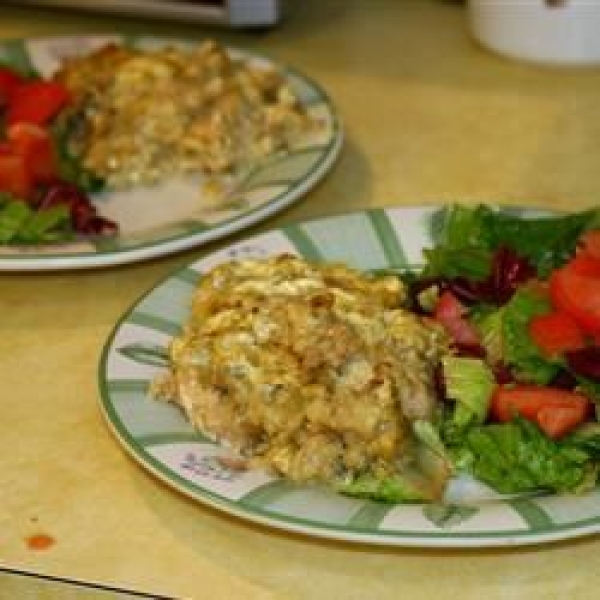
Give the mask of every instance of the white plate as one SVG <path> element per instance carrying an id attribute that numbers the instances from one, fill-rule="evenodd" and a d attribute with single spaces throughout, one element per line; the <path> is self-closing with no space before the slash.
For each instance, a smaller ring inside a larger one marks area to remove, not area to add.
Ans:
<path id="1" fill-rule="evenodd" d="M 232 55 L 265 66 L 273 66 L 284 72 L 290 84 L 310 113 L 322 119 L 324 127 L 291 151 L 269 158 L 237 187 L 228 206 L 219 210 L 206 208 L 198 179 L 193 177 L 180 178 L 160 185 L 118 192 L 105 192 L 93 197 L 101 214 L 116 221 L 121 228 L 118 238 L 63 244 L 58 246 L 18 247 L 0 245 L 0 271 L 54 270 L 102 267 L 134 262 L 161 256 L 191 248 L 223 237 L 267 218 L 302 198 L 330 169 L 341 149 L 343 136 L 340 122 L 333 106 L 325 93 L 317 84 L 298 72 L 254 54 L 236 49 L 228 49 Z M 65 58 L 86 53 L 109 42 L 116 42 L 148 48 L 169 44 L 190 45 L 183 41 L 145 37 L 97 36 L 0 41 L 0 62 L 48 76 L 54 72 Z"/>
<path id="2" fill-rule="evenodd" d="M 144 467 L 173 487 L 202 503 L 252 521 L 282 529 L 332 539 L 390 545 L 452 547 L 524 545 L 575 537 L 600 531 L 600 488 L 585 496 L 548 496 L 503 498 L 471 480 L 453 480 L 443 503 L 393 505 L 348 498 L 320 488 L 295 486 L 260 472 L 230 471 L 217 459 L 228 451 L 193 431 L 177 407 L 150 399 L 147 386 L 165 367 L 165 350 L 172 336 L 178 332 L 187 315 L 193 289 L 201 274 L 218 263 L 240 257 L 263 257 L 284 252 L 300 255 L 311 260 L 341 260 L 357 268 L 368 270 L 413 266 L 421 264 L 421 249 L 432 244 L 432 219 L 435 209 L 413 207 L 361 212 L 292 225 L 243 241 L 199 260 L 158 285 L 122 317 L 105 345 L 99 372 L 102 411 L 120 443 Z"/>

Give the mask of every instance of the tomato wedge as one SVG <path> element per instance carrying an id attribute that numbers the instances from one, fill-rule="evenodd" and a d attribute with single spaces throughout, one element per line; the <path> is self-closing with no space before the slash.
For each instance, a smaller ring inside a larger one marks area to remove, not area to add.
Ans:
<path id="1" fill-rule="evenodd" d="M 70 98 L 69 92 L 62 84 L 53 81 L 33 80 L 22 84 L 15 89 L 11 95 L 6 117 L 7 125 L 23 122 L 32 123 L 39 125 L 43 125 L 49 122 L 68 102 Z"/>
<path id="2" fill-rule="evenodd" d="M 569 433 L 586 420 L 589 408 L 587 406 L 570 401 L 560 405 L 544 407 L 536 414 L 536 421 L 540 428 L 551 438 L 557 439 Z"/>
<path id="3" fill-rule="evenodd" d="M 0 191 L 6 192 L 22 200 L 30 200 L 37 185 L 46 183 L 50 183 L 56 179 L 57 173 L 55 154 L 52 139 L 46 130 L 36 125 L 28 123 L 18 123 L 9 127 L 7 133 L 7 141 L 0 143 Z"/>
<path id="4" fill-rule="evenodd" d="M 594 229 L 596 230 L 591 230 L 584 233 L 581 239 L 581 247 L 584 253 L 588 254 L 588 255 L 600 260 L 600 229 Z"/>
<path id="5" fill-rule="evenodd" d="M 7 137 L 15 153 L 23 156 L 26 165 L 35 183 L 48 183 L 56 179 L 57 169 L 54 147 L 52 139 L 47 130 L 35 124 L 22 122 L 13 125 L 8 128 Z"/>
<path id="6" fill-rule="evenodd" d="M 572 258 L 568 264 L 568 268 L 580 275 L 600 278 L 600 259 L 593 256 L 586 251 L 582 251 Z"/>
<path id="7" fill-rule="evenodd" d="M 435 320 L 442 324 L 456 344 L 468 346 L 480 344 L 480 337 L 477 331 L 468 321 L 465 317 L 467 310 L 451 291 L 446 290 L 440 296 L 436 304 L 433 315 Z"/>
<path id="8" fill-rule="evenodd" d="M 584 331 L 593 336 L 600 335 L 600 277 L 593 275 L 583 274 L 570 264 L 554 271 L 550 277 L 550 295 L 554 307 L 571 315 Z"/>
<path id="9" fill-rule="evenodd" d="M 18 73 L 6 68 L 0 67 L 0 106 L 9 102 L 13 92 L 18 86 L 22 84 L 24 80 Z"/>
<path id="10" fill-rule="evenodd" d="M 549 357 L 555 357 L 569 351 L 580 349 L 585 346 L 586 342 L 585 336 L 574 318 L 568 313 L 559 311 L 541 315 L 537 315 L 532 318 L 528 325 L 528 331 L 530 336 L 545 355 Z"/>
<path id="11" fill-rule="evenodd" d="M 519 385 L 510 387 L 498 387 L 493 396 L 491 406 L 491 416 L 498 421 L 507 422 L 513 419 L 516 414 L 534 422 L 550 437 L 555 439 L 564 436 L 586 420 L 591 410 L 591 403 L 585 395 L 575 392 L 554 388 L 531 385 Z"/>
<path id="12" fill-rule="evenodd" d="M 24 200 L 28 198 L 33 188 L 33 182 L 29 171 L 26 165 L 24 157 L 10 151 L 1 150 L 0 153 L 0 192 L 6 192 L 15 197 Z"/>

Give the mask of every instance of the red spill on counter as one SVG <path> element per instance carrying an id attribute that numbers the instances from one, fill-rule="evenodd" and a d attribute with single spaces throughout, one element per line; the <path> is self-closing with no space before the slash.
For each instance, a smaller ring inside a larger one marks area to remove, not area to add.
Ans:
<path id="1" fill-rule="evenodd" d="M 55 544 L 56 540 L 51 536 L 43 533 L 39 533 L 26 538 L 26 542 L 27 546 L 30 550 L 45 550 L 49 548 Z"/>

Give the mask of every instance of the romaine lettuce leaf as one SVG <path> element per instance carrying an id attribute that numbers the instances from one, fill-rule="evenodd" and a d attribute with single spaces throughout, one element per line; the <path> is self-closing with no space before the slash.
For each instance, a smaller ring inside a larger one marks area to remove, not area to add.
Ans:
<path id="1" fill-rule="evenodd" d="M 580 376 L 574 372 L 573 374 L 577 381 L 577 389 L 587 396 L 591 400 L 596 403 L 597 414 L 600 414 L 597 407 L 600 407 L 600 382 L 594 381 L 590 379 Z M 600 420 L 600 417 L 597 418 Z"/>
<path id="2" fill-rule="evenodd" d="M 366 474 L 336 486 L 339 492 L 350 496 L 390 503 L 395 503 L 423 501 L 430 500 L 422 491 L 411 482 L 398 475 L 388 477 L 383 479 L 379 479 L 372 475 Z"/>
<path id="3" fill-rule="evenodd" d="M 434 213 L 431 222 L 431 234 L 436 246 L 443 246 L 451 248 L 459 248 L 465 246 L 478 246 L 489 249 L 489 244 L 484 241 L 486 237 L 487 221 L 490 211 L 485 205 L 469 206 L 455 204 Z"/>
<path id="4" fill-rule="evenodd" d="M 504 361 L 513 367 L 520 380 L 543 385 L 549 383 L 560 370 L 562 365 L 548 361 L 528 334 L 528 323 L 533 316 L 549 312 L 550 308 L 548 300 L 540 294 L 532 290 L 520 288 L 503 308 L 502 319 L 502 333 Z"/>
<path id="5" fill-rule="evenodd" d="M 441 211 L 432 218 L 432 234 L 436 248 L 424 252 L 427 263 L 423 273 L 429 276 L 435 276 L 484 278 L 489 272 L 492 252 L 500 246 L 506 246 L 531 262 L 540 276 L 545 277 L 555 268 L 564 263 L 574 252 L 578 238 L 585 230 L 600 226 L 600 209 L 593 209 L 566 215 L 530 218 L 523 214 L 512 214 L 518 211 L 508 209 L 500 210 L 483 205 L 472 207 L 454 205 Z"/>
<path id="6" fill-rule="evenodd" d="M 25 202 L 17 201 L 3 201 L 0 205 L 0 244 L 6 244 L 12 241 L 29 218 L 31 213 Z"/>
<path id="7" fill-rule="evenodd" d="M 449 356 L 442 359 L 442 366 L 447 396 L 456 403 L 450 417 L 444 425 L 444 437 L 450 441 L 460 438 L 469 427 L 483 423 L 488 413 L 489 404 L 496 385 L 494 375 L 482 359 L 467 357 Z"/>
<path id="8" fill-rule="evenodd" d="M 504 307 L 497 308 L 486 305 L 478 305 L 471 310 L 469 316 L 471 321 L 476 328 L 480 335 L 481 340 L 481 344 L 485 350 L 488 361 L 493 365 L 500 364 L 504 359 L 503 325 L 504 311 Z"/>
<path id="9" fill-rule="evenodd" d="M 595 460 L 600 461 L 600 423 L 596 422 L 592 423 L 586 423 L 569 436 L 567 440 L 569 444 L 579 448 L 589 453 Z"/>
<path id="10" fill-rule="evenodd" d="M 463 277 L 475 280 L 482 280 L 489 276 L 493 253 L 487 249 L 482 247 L 464 245 L 456 248 L 452 247 L 438 246 L 422 251 L 426 261 L 426 265 L 423 271 L 423 276 L 428 277 L 442 276 L 447 277 Z"/>
<path id="11" fill-rule="evenodd" d="M 446 449 L 437 429 L 432 422 L 424 420 L 415 420 L 412 424 L 414 434 L 416 439 L 435 454 L 445 461 L 449 460 Z"/>
<path id="12" fill-rule="evenodd" d="M 101 191 L 105 186 L 105 181 L 83 166 L 82 162 L 78 156 L 71 148 L 71 140 L 77 137 L 74 133 L 82 127 L 80 114 L 67 110 L 58 116 L 53 123 L 51 130 L 58 162 L 58 168 L 61 179 L 72 183 L 82 190 L 88 193 L 95 193 Z"/>
<path id="13" fill-rule="evenodd" d="M 45 242 L 60 241 L 64 241 L 73 238 L 73 233 L 71 228 L 70 211 L 68 207 L 64 205 L 59 205 L 42 210 L 34 211 L 24 225 L 18 232 L 17 237 L 18 242 L 25 244 L 29 243 L 34 244 Z"/>
<path id="14" fill-rule="evenodd" d="M 554 269 L 562 265 L 573 255 L 579 238 L 584 231 L 600 226 L 600 209 L 592 209 L 575 213 L 557 216 L 533 218 L 527 218 L 507 212 L 491 213 L 487 219 L 486 237 L 493 248 L 504 245 L 514 249 L 519 255 L 528 259 L 536 268 L 539 275 L 544 278 Z"/>
<path id="15" fill-rule="evenodd" d="M 350 480 L 339 481 L 335 486 L 338 491 L 346 495 L 384 502 L 395 503 L 417 501 L 433 501 L 441 498 L 452 471 L 451 459 L 434 425 L 430 422 L 418 420 L 412 423 L 412 435 L 397 466 L 397 471 L 386 476 L 377 476 L 372 473 L 363 473 Z"/>
<path id="16" fill-rule="evenodd" d="M 552 441 L 543 434 L 533 422 L 518 418 L 508 423 L 486 425 L 472 428 L 467 432 L 462 449 L 462 464 L 467 466 L 475 477 L 502 493 L 510 494 L 540 490 L 548 490 L 559 493 L 584 491 L 594 484 L 597 476 L 597 465 L 591 461 L 589 453 L 572 445 Z M 465 453 L 470 457 L 465 460 Z"/>
<path id="17" fill-rule="evenodd" d="M 0 200 L 0 244 L 35 244 L 70 239 L 72 234 L 69 209 L 65 206 L 57 206 L 37 211 L 30 208 L 25 201 L 10 199 L 4 196 Z"/>

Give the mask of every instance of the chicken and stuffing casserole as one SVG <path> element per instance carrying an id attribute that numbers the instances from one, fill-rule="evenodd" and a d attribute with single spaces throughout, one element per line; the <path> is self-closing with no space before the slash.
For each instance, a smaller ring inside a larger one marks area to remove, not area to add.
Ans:
<path id="1" fill-rule="evenodd" d="M 228 178 L 234 181 L 266 157 L 278 151 L 289 149 L 303 135 L 319 126 L 319 121 L 309 115 L 281 72 L 232 58 L 225 48 L 213 41 L 206 41 L 189 50 L 173 46 L 147 50 L 119 45 L 109 45 L 89 55 L 67 61 L 54 77 L 70 90 L 75 101 L 68 116 L 71 126 L 71 151 L 80 157 L 85 168 L 102 178 L 113 188 L 152 183 L 178 174 L 203 173 L 215 184 Z"/>
<path id="2" fill-rule="evenodd" d="M 431 422 L 436 412 L 435 372 L 450 345 L 442 327 L 404 308 L 405 292 L 402 282 L 394 276 L 375 277 L 339 264 L 313 264 L 289 255 L 260 260 L 249 259 L 222 264 L 203 276 L 193 297 L 190 317 L 182 334 L 171 342 L 169 374 L 154 383 L 154 395 L 180 405 L 193 425 L 237 450 L 250 467 L 267 468 L 293 481 L 325 483 L 347 493 L 394 501 L 438 498 L 449 475 L 445 463 L 414 436 L 415 424 Z"/>

